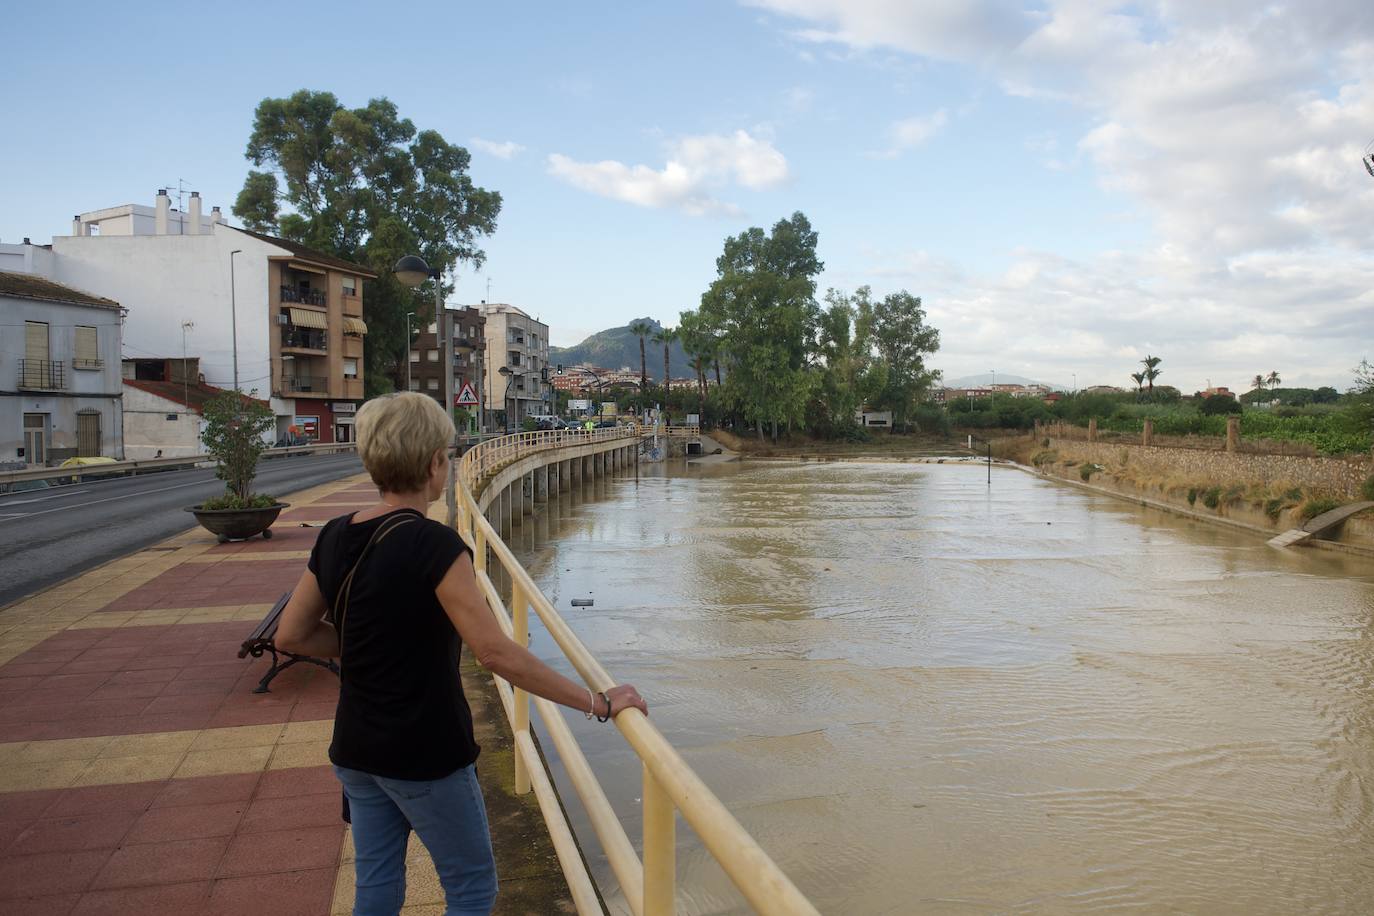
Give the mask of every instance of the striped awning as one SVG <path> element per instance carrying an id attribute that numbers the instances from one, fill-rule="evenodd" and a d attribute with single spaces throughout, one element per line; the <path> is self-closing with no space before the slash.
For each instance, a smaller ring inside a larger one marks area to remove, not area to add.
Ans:
<path id="1" fill-rule="evenodd" d="M 323 312 L 300 308 L 292 307 L 288 309 L 291 323 L 296 326 L 324 330 L 328 328 L 326 314 Z"/>
<path id="2" fill-rule="evenodd" d="M 368 331 L 367 327 L 364 321 L 360 318 L 345 316 L 343 318 L 343 330 L 345 334 L 367 335 Z"/>

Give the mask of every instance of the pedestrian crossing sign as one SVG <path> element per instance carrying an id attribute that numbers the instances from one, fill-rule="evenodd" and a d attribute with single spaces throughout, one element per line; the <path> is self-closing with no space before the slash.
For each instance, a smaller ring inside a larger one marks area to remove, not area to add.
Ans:
<path id="1" fill-rule="evenodd" d="M 465 382 L 458 396 L 455 400 L 456 405 L 461 406 L 474 406 L 478 404 L 478 400 L 472 385 L 470 382 Z"/>

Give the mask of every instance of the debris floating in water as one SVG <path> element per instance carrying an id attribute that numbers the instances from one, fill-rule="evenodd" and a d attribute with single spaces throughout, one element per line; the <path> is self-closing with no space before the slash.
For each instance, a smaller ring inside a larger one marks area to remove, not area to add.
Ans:
<path id="1" fill-rule="evenodd" d="M 572 599 L 571 604 L 574 607 L 590 607 L 594 605 L 593 599 Z"/>

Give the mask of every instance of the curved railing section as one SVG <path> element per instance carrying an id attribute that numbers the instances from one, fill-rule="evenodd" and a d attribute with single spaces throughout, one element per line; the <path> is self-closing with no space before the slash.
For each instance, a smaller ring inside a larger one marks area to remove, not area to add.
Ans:
<path id="1" fill-rule="evenodd" d="M 529 706 L 534 703 L 634 916 L 661 916 L 675 912 L 675 813 L 679 812 L 755 911 L 764 914 L 818 914 L 811 904 L 644 715 L 631 708 L 613 721 L 643 765 L 643 858 L 642 862 L 557 706 L 494 678 L 515 738 L 515 783 L 518 794 L 534 790 L 579 914 L 600 914 L 602 907 L 530 732 Z M 598 692 L 617 684 L 556 611 L 481 511 L 478 500 L 483 487 L 506 467 L 536 452 L 618 442 L 635 447 L 649 432 L 643 428 L 619 428 L 521 433 L 483 442 L 465 453 L 455 475 L 456 527 L 473 548 L 477 580 L 487 602 L 505 632 L 522 645 L 528 645 L 528 615 L 531 608 L 588 687 Z M 492 574 L 510 583 L 510 601 L 503 600 Z M 696 427 L 675 427 L 665 435 L 697 435 Z"/>

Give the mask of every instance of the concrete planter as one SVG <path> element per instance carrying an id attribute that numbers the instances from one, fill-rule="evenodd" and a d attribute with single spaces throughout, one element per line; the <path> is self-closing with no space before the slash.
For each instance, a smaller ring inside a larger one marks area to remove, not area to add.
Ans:
<path id="1" fill-rule="evenodd" d="M 221 543 L 233 540 L 243 540 L 261 534 L 265 540 L 273 536 L 270 527 L 283 509 L 290 505 L 278 501 L 271 506 L 262 508 L 206 510 L 196 506 L 188 507 L 186 511 L 191 512 L 202 527 L 215 534 Z"/>

